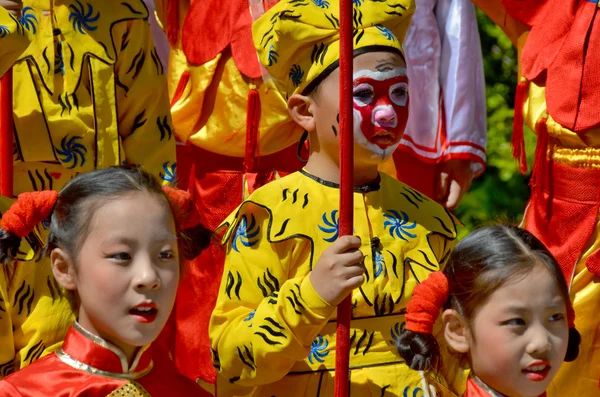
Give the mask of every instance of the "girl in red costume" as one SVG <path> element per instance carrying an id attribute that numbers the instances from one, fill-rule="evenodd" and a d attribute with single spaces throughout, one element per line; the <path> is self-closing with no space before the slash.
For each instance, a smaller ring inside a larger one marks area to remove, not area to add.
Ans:
<path id="1" fill-rule="evenodd" d="M 55 280 L 47 279 L 57 296 L 63 288 L 77 315 L 77 320 L 68 333 L 63 348 L 0 381 L 0 396 L 96 396 L 101 397 L 117 395 L 138 396 L 201 396 L 205 393 L 192 381 L 177 372 L 170 359 L 153 355 L 151 344 L 166 323 L 174 303 L 179 277 L 179 253 L 193 255 L 208 244 L 209 234 L 202 226 L 194 226 L 196 217 L 187 210 L 193 207 L 189 195 L 169 188 L 161 189 L 160 183 L 142 170 L 114 167 L 78 175 L 61 192 L 45 191 L 21 194 L 10 210 L 3 214 L 0 235 L 0 262 L 11 261 L 22 241 L 39 223 L 48 222 L 50 228 L 46 250 L 50 259 Z M 178 247 L 182 230 L 197 244 L 193 247 Z"/>
<path id="2" fill-rule="evenodd" d="M 439 364 L 440 348 L 433 334 L 434 324 L 442 309 L 444 339 L 452 351 L 467 358 L 471 372 L 463 397 L 541 397 L 564 361 L 572 361 L 578 356 L 580 337 L 573 325 L 574 314 L 569 297 L 567 285 L 556 260 L 543 244 L 528 231 L 508 226 L 492 226 L 475 231 L 457 245 L 443 272 L 435 272 L 415 289 L 407 310 L 405 331 L 397 342 L 399 352 L 413 369 L 427 371 Z"/>

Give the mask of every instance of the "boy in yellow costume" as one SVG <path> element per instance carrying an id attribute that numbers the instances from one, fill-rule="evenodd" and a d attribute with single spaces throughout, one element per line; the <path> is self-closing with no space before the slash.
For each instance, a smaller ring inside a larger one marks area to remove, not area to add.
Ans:
<path id="1" fill-rule="evenodd" d="M 414 395 L 421 392 L 421 374 L 408 368 L 398 354 L 393 342 L 403 330 L 405 308 L 414 287 L 430 273 L 442 267 L 456 237 L 456 226 L 452 216 L 440 205 L 391 177 L 377 171 L 378 165 L 390 157 L 402 137 L 408 116 L 408 83 L 401 45 L 415 7 L 414 1 L 402 0 L 391 2 L 354 1 L 354 185 L 354 235 L 338 239 L 339 167 L 338 157 L 339 69 L 339 1 L 283 0 L 254 23 L 253 34 L 261 62 L 275 81 L 277 88 L 287 98 L 291 117 L 309 133 L 311 152 L 305 168 L 258 189 L 227 218 L 221 228 L 227 256 L 217 304 L 210 323 L 210 333 L 215 367 L 218 371 L 217 392 L 219 396 L 243 395 L 270 396 L 282 393 L 293 396 L 332 396 L 334 385 L 336 305 L 352 290 L 353 313 L 350 360 L 351 395 L 369 396 L 394 395 Z"/>
<path id="2" fill-rule="evenodd" d="M 13 66 L 15 143 L 14 154 L 14 193 L 48 189 L 59 190 L 77 173 L 119 164 L 139 164 L 168 183 L 175 179 L 175 142 L 171 127 L 165 75 L 153 44 L 147 19 L 148 11 L 143 1 L 24 0 L 20 21 L 32 38 L 31 44 Z M 41 226 L 26 239 L 31 250 L 25 250 L 17 263 L 8 266 L 0 279 L 0 378 L 26 365 L 58 347 L 73 319 L 68 303 L 53 280 L 48 261 L 37 262 L 46 228 Z"/>

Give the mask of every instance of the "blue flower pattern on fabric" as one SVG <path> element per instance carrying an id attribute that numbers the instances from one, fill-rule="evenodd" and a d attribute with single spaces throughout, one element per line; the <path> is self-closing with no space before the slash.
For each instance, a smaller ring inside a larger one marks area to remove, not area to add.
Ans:
<path id="1" fill-rule="evenodd" d="M 174 182 L 176 178 L 176 171 L 177 163 L 174 163 L 170 166 L 168 161 L 163 164 L 163 168 L 164 174 L 160 171 L 159 175 L 161 179 L 167 182 Z"/>
<path id="2" fill-rule="evenodd" d="M 317 6 L 323 9 L 327 9 L 329 8 L 330 4 L 328 1 L 324 0 L 312 0 L 313 3 Z"/>
<path id="3" fill-rule="evenodd" d="M 45 218 L 41 223 L 42 227 L 47 230 L 48 228 L 49 230 L 51 223 L 51 219 L 49 218 Z"/>
<path id="4" fill-rule="evenodd" d="M 406 237 L 411 238 L 417 238 L 416 234 L 413 234 L 408 231 L 416 228 L 416 222 L 410 223 L 408 215 L 404 212 L 402 210 L 400 215 L 396 210 L 387 210 L 383 217 L 387 219 L 384 223 L 384 227 L 386 231 L 389 226 L 389 232 L 391 237 L 395 239 L 398 238 L 404 241 L 408 241 Z"/>
<path id="5" fill-rule="evenodd" d="M 100 16 L 100 12 L 97 12 L 94 16 L 94 11 L 93 6 L 89 3 L 87 3 L 87 13 L 85 7 L 79 0 L 76 0 L 77 5 L 73 4 L 69 5 L 71 12 L 69 16 L 69 21 L 72 22 L 73 28 L 75 30 L 82 34 L 87 34 L 84 30 L 91 31 L 95 31 L 98 27 L 92 25 L 99 20 Z"/>
<path id="6" fill-rule="evenodd" d="M 0 25 L 0 38 L 4 38 L 5 37 L 9 34 L 10 34 L 10 30 L 7 26 L 3 25 Z"/>
<path id="7" fill-rule="evenodd" d="M 328 237 L 322 239 L 328 242 L 334 242 L 338 238 L 339 230 L 339 221 L 338 210 L 332 210 L 330 214 L 331 218 L 329 220 L 327 212 L 323 213 L 322 218 L 324 225 L 318 225 L 319 229 L 325 233 L 332 235 Z"/>
<path id="8" fill-rule="evenodd" d="M 296 88 L 297 87 L 301 84 L 301 83 L 304 76 L 304 72 L 299 65 L 295 64 L 296 65 L 293 65 L 289 73 L 289 77 Z"/>
<path id="9" fill-rule="evenodd" d="M 360 7 L 363 3 L 366 0 L 353 0 L 353 5 L 357 7 Z"/>
<path id="10" fill-rule="evenodd" d="M 31 31 L 34 35 L 37 31 L 37 26 L 38 20 L 34 13 L 34 9 L 31 7 L 24 7 L 22 11 L 22 15 L 19 20 L 25 29 Z"/>
<path id="11" fill-rule="evenodd" d="M 423 397 L 424 395 L 423 390 L 419 387 L 414 388 L 412 392 L 412 394 L 408 392 L 411 390 L 411 386 L 406 386 L 403 392 L 403 397 Z"/>
<path id="12" fill-rule="evenodd" d="M 66 168 L 72 169 L 79 165 L 79 166 L 83 166 L 86 160 L 85 157 L 87 151 L 86 147 L 82 144 L 77 141 L 83 138 L 79 136 L 74 136 L 69 139 L 69 134 L 61 139 L 61 149 L 56 148 L 56 153 L 60 156 L 60 161 L 66 164 L 71 164 Z"/>
<path id="13" fill-rule="evenodd" d="M 375 277 L 377 277 L 384 273 L 385 265 L 385 260 L 383 256 L 380 252 L 376 251 L 374 255 L 374 271 Z"/>
<path id="14" fill-rule="evenodd" d="M 255 314 L 255 310 L 253 310 L 253 311 L 249 313 L 247 317 L 242 321 L 246 322 L 249 322 L 254 318 Z M 250 322 L 249 327 L 252 327 L 252 325 Z"/>
<path id="15" fill-rule="evenodd" d="M 327 350 L 329 343 L 322 335 L 318 335 L 312 343 L 308 357 L 309 363 L 313 364 L 316 362 L 323 363 L 326 356 L 328 356 L 330 352 Z"/>
<path id="16" fill-rule="evenodd" d="M 272 65 L 277 63 L 278 61 L 279 54 L 274 50 L 274 46 L 272 44 L 268 53 L 268 66 L 272 66 Z"/>
<path id="17" fill-rule="evenodd" d="M 260 231 L 260 227 L 256 223 L 256 221 L 252 214 L 250 225 L 248 222 L 246 215 L 243 215 L 240 221 L 237 229 L 233 238 L 232 247 L 235 252 L 240 252 L 238 244 L 238 240 L 244 247 L 252 247 L 258 243 L 258 239 L 257 237 Z"/>
<path id="18" fill-rule="evenodd" d="M 393 34 L 391 30 L 379 24 L 375 25 L 375 26 L 378 30 L 387 40 L 391 41 L 395 41 L 396 39 L 395 35 Z"/>

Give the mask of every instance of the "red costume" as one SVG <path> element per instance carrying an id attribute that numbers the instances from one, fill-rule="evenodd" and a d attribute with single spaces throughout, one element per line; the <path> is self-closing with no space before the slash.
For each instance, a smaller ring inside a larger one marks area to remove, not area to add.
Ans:
<path id="1" fill-rule="evenodd" d="M 599 395 L 600 361 L 598 311 L 600 307 L 600 188 L 600 90 L 600 8 L 597 0 L 475 0 L 477 4 L 516 42 L 519 50 L 519 63 L 522 74 L 516 96 L 513 147 L 524 172 L 526 168 L 522 135 L 524 122 L 538 135 L 531 196 L 524 218 L 524 227 L 538 237 L 550 250 L 558 261 L 569 285 L 576 316 L 575 324 L 582 337 L 578 360 L 563 365 L 547 391 L 550 397 L 568 396 L 589 397 Z"/>
<path id="2" fill-rule="evenodd" d="M 63 397 L 80 396 L 95 397 L 118 396 L 150 396 L 154 397 L 167 396 L 206 396 L 210 395 L 193 382 L 177 372 L 171 360 L 166 358 L 153 357 L 151 346 L 142 348 L 130 366 L 122 352 L 116 347 L 85 330 L 75 323 L 68 333 L 61 349 L 0 381 L 0 397 Z"/>

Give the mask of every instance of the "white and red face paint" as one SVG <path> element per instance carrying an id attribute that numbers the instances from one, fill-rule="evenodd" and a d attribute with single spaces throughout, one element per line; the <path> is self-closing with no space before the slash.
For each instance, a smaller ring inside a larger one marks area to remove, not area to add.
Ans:
<path id="1" fill-rule="evenodd" d="M 374 154 L 384 159 L 391 155 L 400 142 L 407 123 L 408 113 L 408 81 L 405 69 L 399 67 L 385 72 L 377 72 L 369 70 L 362 70 L 354 74 L 353 79 L 354 125 L 354 135 L 356 142 Z"/>

